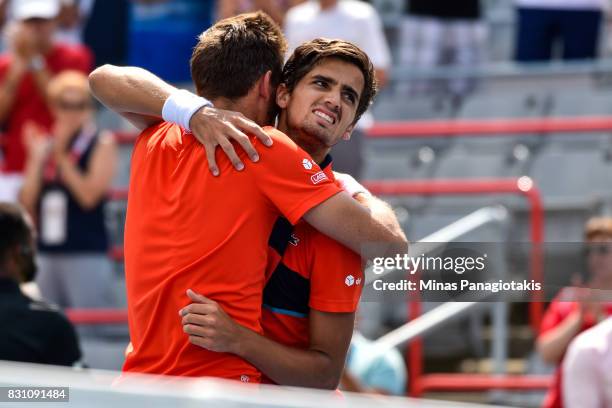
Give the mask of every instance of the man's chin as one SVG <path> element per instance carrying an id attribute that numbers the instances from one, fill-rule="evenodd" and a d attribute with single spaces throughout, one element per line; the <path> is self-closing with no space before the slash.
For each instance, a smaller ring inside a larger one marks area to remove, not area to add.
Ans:
<path id="1" fill-rule="evenodd" d="M 330 147 L 333 143 L 333 136 L 329 130 L 325 128 L 318 124 L 312 124 L 308 123 L 302 127 L 302 131 L 310 136 L 314 140 L 318 141 L 323 147 Z"/>

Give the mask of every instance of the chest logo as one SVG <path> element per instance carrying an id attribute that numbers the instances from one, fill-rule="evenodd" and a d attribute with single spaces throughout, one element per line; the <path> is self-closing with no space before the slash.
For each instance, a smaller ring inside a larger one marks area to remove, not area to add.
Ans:
<path id="1" fill-rule="evenodd" d="M 313 167 L 313 162 L 306 158 L 304 158 L 302 162 L 303 167 L 307 170 L 311 170 Z"/>

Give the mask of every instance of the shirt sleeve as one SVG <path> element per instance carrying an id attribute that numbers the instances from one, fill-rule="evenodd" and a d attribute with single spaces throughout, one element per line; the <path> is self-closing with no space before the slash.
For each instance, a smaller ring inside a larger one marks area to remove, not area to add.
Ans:
<path id="1" fill-rule="evenodd" d="M 309 227 L 308 252 L 311 287 L 309 302 L 309 307 L 323 312 L 342 313 L 356 312 L 364 282 L 364 275 L 360 256 L 338 242 Z"/>
<path id="2" fill-rule="evenodd" d="M 577 338 L 570 346 L 563 362 L 562 389 L 563 401 L 565 407 L 572 408 L 576 407 L 583 408 L 599 408 L 604 406 L 602 395 L 601 373 L 597 369 L 599 359 L 595 349 L 590 343 L 591 338 L 594 333 L 587 332 Z"/>
<path id="3" fill-rule="evenodd" d="M 332 182 L 306 152 L 300 148 L 289 138 L 274 128 L 265 128 L 275 142 L 271 148 L 259 148 L 260 162 L 255 165 L 249 166 L 251 172 L 259 189 L 293 226 L 309 210 L 338 193 L 342 191 L 336 184 Z"/>
<path id="4" fill-rule="evenodd" d="M 71 49 L 70 58 L 66 62 L 64 69 L 71 69 L 80 71 L 87 74 L 90 73 L 93 67 L 93 55 L 91 51 L 86 46 L 78 45 Z"/>
<path id="5" fill-rule="evenodd" d="M 568 291 L 565 287 L 551 302 L 545 313 L 541 323 L 539 335 L 542 335 L 558 326 L 562 322 L 566 319 L 576 305 L 574 302 L 568 300 L 572 297 L 568 297 Z"/>

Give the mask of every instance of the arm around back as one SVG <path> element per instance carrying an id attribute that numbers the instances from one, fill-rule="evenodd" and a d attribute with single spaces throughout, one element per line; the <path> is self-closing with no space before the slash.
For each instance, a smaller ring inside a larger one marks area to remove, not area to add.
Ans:
<path id="1" fill-rule="evenodd" d="M 308 223 L 321 232 L 342 243 L 365 258 L 370 259 L 377 257 L 388 257 L 406 254 L 408 250 L 408 242 L 403 231 L 392 224 L 387 224 L 376 218 L 370 210 L 359 204 L 346 193 L 342 192 L 333 196 L 307 212 L 303 217 Z"/>

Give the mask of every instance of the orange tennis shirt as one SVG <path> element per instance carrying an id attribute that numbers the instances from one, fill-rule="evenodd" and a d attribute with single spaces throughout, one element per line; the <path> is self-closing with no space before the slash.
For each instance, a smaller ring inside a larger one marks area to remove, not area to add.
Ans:
<path id="1" fill-rule="evenodd" d="M 237 172 L 223 153 L 217 151 L 217 160 L 221 173 L 217 178 L 210 174 L 204 149 L 193 136 L 176 125 L 164 122 L 144 130 L 136 141 L 133 153 L 125 233 L 125 266 L 130 334 L 133 349 L 126 357 L 123 371 L 184 376 L 213 376 L 252 382 L 260 381 L 259 370 L 232 354 L 212 352 L 191 344 L 183 331 L 178 311 L 190 302 L 185 292 L 190 288 L 218 302 L 233 320 L 262 334 L 260 322 L 268 242 L 275 221 L 282 215 L 294 224 L 309 210 L 341 191 L 312 160 L 309 155 L 278 130 L 268 127 L 264 130 L 275 140 L 272 148 L 263 147 L 254 136 L 251 140 L 261 156 L 258 163 L 248 163 L 243 171 Z M 243 161 L 247 154 L 237 147 Z"/>
<path id="2" fill-rule="evenodd" d="M 272 251 L 280 253 L 281 259 L 278 263 L 271 256 L 269 262 L 273 264 L 273 270 L 264 288 L 262 323 L 265 336 L 277 342 L 292 347 L 307 349 L 310 343 L 309 326 L 309 314 L 311 309 L 332 313 L 352 313 L 357 309 L 364 282 L 364 275 L 360 256 L 340 243 L 324 235 L 302 220 L 291 230 L 277 221 L 274 231 L 275 242 L 271 242 Z M 329 179 L 334 180 L 330 155 L 320 164 Z M 273 244 L 284 241 L 289 243 L 283 246 Z"/>

